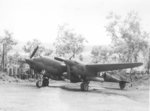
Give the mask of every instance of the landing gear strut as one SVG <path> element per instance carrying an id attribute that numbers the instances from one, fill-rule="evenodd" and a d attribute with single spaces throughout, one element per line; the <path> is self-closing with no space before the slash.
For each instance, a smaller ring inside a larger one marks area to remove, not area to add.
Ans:
<path id="1" fill-rule="evenodd" d="M 45 86 L 48 86 L 49 84 L 49 79 L 46 77 L 44 77 L 43 80 L 43 84 L 41 85 Z"/>
<path id="2" fill-rule="evenodd" d="M 126 84 L 124 81 L 120 81 L 119 84 L 121 90 L 123 90 L 125 88 Z"/>
<path id="3" fill-rule="evenodd" d="M 81 89 L 81 91 L 88 91 L 89 87 L 89 82 L 85 82 L 81 83 L 80 87 Z"/>

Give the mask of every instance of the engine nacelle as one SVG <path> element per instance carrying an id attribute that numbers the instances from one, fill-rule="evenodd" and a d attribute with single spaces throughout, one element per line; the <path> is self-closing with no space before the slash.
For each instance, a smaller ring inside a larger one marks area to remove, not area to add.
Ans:
<path id="1" fill-rule="evenodd" d="M 70 76 L 70 82 L 74 83 L 79 82 L 81 82 L 81 79 L 77 76 L 71 73 Z"/>

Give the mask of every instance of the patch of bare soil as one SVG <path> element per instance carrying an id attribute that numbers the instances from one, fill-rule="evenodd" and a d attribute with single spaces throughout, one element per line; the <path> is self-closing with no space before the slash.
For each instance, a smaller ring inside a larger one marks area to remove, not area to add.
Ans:
<path id="1" fill-rule="evenodd" d="M 67 82 L 50 80 L 50 82 L 49 87 L 38 88 L 36 87 L 34 82 L 24 81 L 26 82 L 13 82 L 17 78 L 10 78 L 5 75 L 2 76 L 5 78 L 1 78 L 0 81 L 7 80 L 12 82 L 8 82 L 5 84 L 0 84 L 0 111 L 149 111 L 149 79 L 142 79 L 133 83 L 131 88 L 129 83 L 125 89 L 126 90 L 120 90 L 119 88 L 119 84 L 115 83 L 106 83 L 90 82 L 90 87 L 88 92 L 84 92 L 80 91 L 80 83 L 75 84 Z"/>

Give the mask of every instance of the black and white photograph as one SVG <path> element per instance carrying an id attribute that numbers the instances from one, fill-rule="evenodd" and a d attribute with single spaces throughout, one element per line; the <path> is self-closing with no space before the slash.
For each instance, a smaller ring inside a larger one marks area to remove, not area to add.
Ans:
<path id="1" fill-rule="evenodd" d="M 0 111 L 150 111 L 150 105 L 149 100 L 150 94 L 150 13 L 150 0 L 0 0 Z"/>

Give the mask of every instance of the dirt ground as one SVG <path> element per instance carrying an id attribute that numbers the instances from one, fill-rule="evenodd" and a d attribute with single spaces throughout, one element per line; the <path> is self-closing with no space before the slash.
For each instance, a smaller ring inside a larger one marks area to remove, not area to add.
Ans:
<path id="1" fill-rule="evenodd" d="M 55 81 L 51 81 L 49 87 L 39 88 L 41 89 L 37 88 L 36 87 L 34 82 L 30 82 L 8 83 L 0 83 L 0 111 L 148 111 L 149 109 L 149 86 L 143 86 L 132 88 L 127 87 L 125 90 L 120 90 L 118 86 L 118 84 L 114 83 L 115 84 L 107 83 L 99 83 L 91 82 L 90 84 L 90 88 L 88 92 L 84 92 L 80 91 L 80 85 L 79 83 L 75 84 L 73 84 L 66 82 Z"/>

